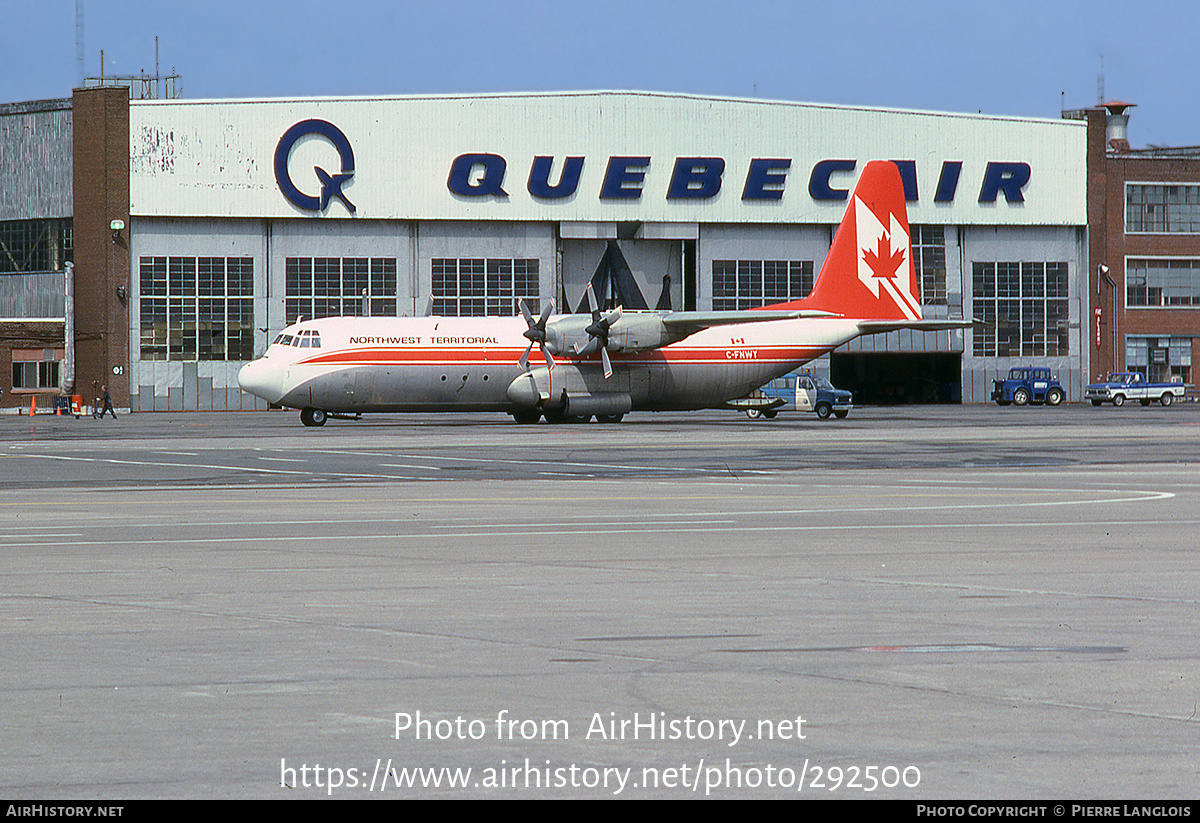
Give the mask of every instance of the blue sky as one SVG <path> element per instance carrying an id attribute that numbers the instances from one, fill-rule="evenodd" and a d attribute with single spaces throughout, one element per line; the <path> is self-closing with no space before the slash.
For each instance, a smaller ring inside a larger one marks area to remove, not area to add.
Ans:
<path id="1" fill-rule="evenodd" d="M 1200 3 L 1195 0 L 919 0 L 810 2 L 806 0 L 693 0 L 425 0 L 417 2 L 374 0 L 83 0 L 84 73 L 97 76 L 103 49 L 105 74 L 153 73 L 157 35 L 161 73 L 178 72 L 186 99 L 215 98 L 627 89 L 1057 119 L 1061 109 L 1095 105 L 1103 66 L 1105 98 L 1133 102 L 1129 134 L 1133 145 L 1200 145 L 1200 112 L 1196 91 L 1200 73 Z M 5 48 L 0 53 L 0 103 L 66 97 L 81 77 L 76 51 L 76 0 L 0 0 L 7 25 Z"/>

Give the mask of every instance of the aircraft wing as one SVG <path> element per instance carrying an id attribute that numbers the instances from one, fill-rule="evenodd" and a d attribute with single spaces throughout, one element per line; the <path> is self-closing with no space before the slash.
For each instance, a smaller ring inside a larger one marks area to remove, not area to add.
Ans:
<path id="1" fill-rule="evenodd" d="M 622 311 L 618 309 L 601 318 L 598 312 L 590 319 L 585 315 L 569 315 L 550 320 L 546 327 L 549 350 L 553 353 L 567 353 L 586 354 L 596 350 L 598 344 L 609 349 L 608 342 L 610 335 L 614 343 L 612 350 L 629 352 L 646 351 L 680 341 L 697 332 L 713 327 L 812 317 L 840 317 L 835 313 L 819 310 L 763 310 L 707 312 L 693 311 Z"/>
<path id="2" fill-rule="evenodd" d="M 979 320 L 947 319 L 913 320 L 862 320 L 857 323 L 864 334 L 871 334 L 906 329 L 921 331 L 937 331 L 959 329 L 970 329 L 975 324 L 983 322 Z"/>
<path id="3" fill-rule="evenodd" d="M 814 317 L 839 317 L 835 313 L 818 310 L 748 310 L 742 311 L 703 312 L 695 311 L 679 311 L 671 312 L 663 316 L 662 321 L 665 326 L 679 333 L 691 334 L 703 329 L 717 326 Z"/>

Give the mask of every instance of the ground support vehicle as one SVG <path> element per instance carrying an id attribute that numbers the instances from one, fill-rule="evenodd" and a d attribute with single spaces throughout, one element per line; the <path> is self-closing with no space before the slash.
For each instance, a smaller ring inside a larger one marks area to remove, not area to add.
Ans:
<path id="1" fill-rule="evenodd" d="M 993 381 L 994 385 L 992 399 L 1002 406 L 1011 404 L 1021 406 L 1032 404 L 1060 405 L 1065 399 L 1065 392 L 1057 379 L 1048 367 L 1012 367 L 1007 378 L 998 378 Z"/>
<path id="2" fill-rule="evenodd" d="M 1106 380 L 1088 385 L 1085 390 L 1085 397 L 1095 407 L 1107 402 L 1119 407 L 1129 400 L 1137 400 L 1145 407 L 1157 400 L 1163 406 L 1169 406 L 1174 400 L 1185 396 L 1186 386 L 1182 383 L 1150 383 L 1140 372 L 1118 372 L 1110 375 Z"/>
<path id="3" fill-rule="evenodd" d="M 845 418 L 853 407 L 853 396 L 851 392 L 834 387 L 828 379 L 807 371 L 797 371 L 771 381 L 747 397 L 729 402 L 730 407 L 745 411 L 749 419 L 774 418 L 780 410 L 791 410 L 815 412 L 820 419 L 828 419 L 832 416 L 840 419 Z"/>

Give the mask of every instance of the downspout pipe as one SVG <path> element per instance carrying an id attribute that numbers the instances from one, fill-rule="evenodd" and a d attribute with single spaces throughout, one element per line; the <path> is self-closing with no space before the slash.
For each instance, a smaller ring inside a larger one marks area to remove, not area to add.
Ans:
<path id="1" fill-rule="evenodd" d="M 60 378 L 60 390 L 63 395 L 71 396 L 75 385 L 75 367 L 74 264 L 70 260 L 64 263 L 65 277 L 64 336 L 64 356 L 62 372 Z"/>

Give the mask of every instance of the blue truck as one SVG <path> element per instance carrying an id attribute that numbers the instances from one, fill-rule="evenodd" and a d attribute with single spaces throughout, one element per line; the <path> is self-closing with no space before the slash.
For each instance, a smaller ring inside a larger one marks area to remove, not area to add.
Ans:
<path id="1" fill-rule="evenodd" d="M 1025 366 L 1011 368 L 1007 378 L 995 378 L 992 399 L 1001 406 L 1010 405 L 1023 406 L 1031 404 L 1043 404 L 1051 406 L 1059 406 L 1065 399 L 1066 395 L 1061 385 L 1050 369 L 1046 367 Z"/>
<path id="2" fill-rule="evenodd" d="M 1090 384 L 1085 388 L 1085 398 L 1091 402 L 1093 406 L 1099 406 L 1104 403 L 1111 403 L 1115 406 L 1121 406 L 1128 400 L 1137 400 L 1145 407 L 1157 400 L 1163 406 L 1169 406 L 1174 399 L 1184 397 L 1186 389 L 1184 383 L 1149 383 L 1146 376 L 1138 372 L 1118 372 L 1110 375 L 1106 380 Z"/>
<path id="3" fill-rule="evenodd" d="M 735 409 L 744 411 L 750 419 L 774 418 L 780 410 L 790 410 L 814 412 L 823 420 L 832 417 L 845 418 L 853 407 L 853 396 L 851 392 L 834 387 L 826 377 L 804 370 L 790 373 L 771 381 L 745 398 L 730 401 L 727 405 Z"/>

